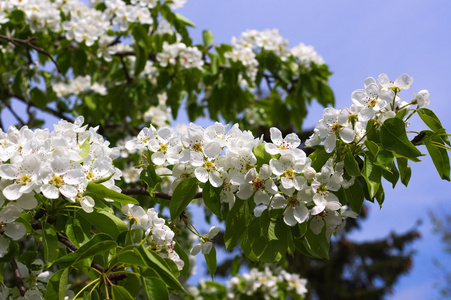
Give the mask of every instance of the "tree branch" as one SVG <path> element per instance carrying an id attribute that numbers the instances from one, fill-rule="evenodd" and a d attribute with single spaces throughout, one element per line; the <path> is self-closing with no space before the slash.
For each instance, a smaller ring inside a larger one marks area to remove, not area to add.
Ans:
<path id="1" fill-rule="evenodd" d="M 25 296 L 26 290 L 22 277 L 22 276 L 19 270 L 16 262 L 14 258 L 13 257 L 10 263 L 13 270 L 14 275 L 16 283 L 17 288 L 18 287 L 20 294 L 23 298 L 24 294 Z"/>
<path id="2" fill-rule="evenodd" d="M 38 109 L 42 111 L 65 120 L 72 123 L 74 122 L 74 120 L 68 117 L 66 117 L 62 111 L 56 110 L 47 106 L 43 109 L 37 106 L 30 101 L 28 101 L 22 97 L 13 93 L 11 93 L 7 90 L 5 89 L 1 90 L 0 88 L 0 95 L 2 94 L 8 97 L 12 97 L 18 100 L 23 103 Z"/>
<path id="3" fill-rule="evenodd" d="M 15 45 L 20 44 L 24 45 L 27 47 L 37 51 L 38 52 L 50 58 L 50 59 L 55 65 L 59 73 L 62 73 L 60 68 L 59 66 L 50 53 L 49 53 L 43 49 L 29 42 L 37 38 L 33 37 L 26 40 L 0 35 L 0 39 L 2 39 L 7 41 Z"/>
<path id="4" fill-rule="evenodd" d="M 129 73 L 123 56 L 120 56 L 120 60 L 123 67 L 123 68 L 125 75 L 127 83 L 130 84 L 132 81 L 132 79 Z"/>

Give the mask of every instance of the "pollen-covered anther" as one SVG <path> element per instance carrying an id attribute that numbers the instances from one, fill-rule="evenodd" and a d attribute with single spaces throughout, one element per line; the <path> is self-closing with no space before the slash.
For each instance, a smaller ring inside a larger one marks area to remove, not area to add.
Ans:
<path id="1" fill-rule="evenodd" d="M 25 174 L 23 175 L 17 180 L 19 184 L 24 185 L 25 185 L 31 182 L 32 181 L 29 175 Z"/>
<path id="2" fill-rule="evenodd" d="M 50 184 L 56 187 L 57 188 L 59 188 L 63 186 L 64 182 L 63 178 L 60 176 L 52 175 L 52 179 L 49 181 L 49 185 Z"/>

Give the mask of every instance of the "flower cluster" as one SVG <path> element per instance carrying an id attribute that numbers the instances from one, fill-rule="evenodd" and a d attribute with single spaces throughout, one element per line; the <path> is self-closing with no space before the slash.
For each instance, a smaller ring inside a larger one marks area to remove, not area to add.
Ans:
<path id="1" fill-rule="evenodd" d="M 34 194 L 40 193 L 51 202 L 62 200 L 79 205 L 87 212 L 92 212 L 95 202 L 93 198 L 84 194 L 88 182 L 109 177 L 109 179 L 101 184 L 113 190 L 120 191 L 114 181 L 120 179 L 121 171 L 113 166 L 111 161 L 119 155 L 117 150 L 109 147 L 109 143 L 103 140 L 103 137 L 96 133 L 97 128 L 88 128 L 87 125 L 83 126 L 83 117 L 78 117 L 73 124 L 63 120 L 54 126 L 52 133 L 47 129 L 38 129 L 34 131 L 25 126 L 19 130 L 11 125 L 6 132 L 0 131 L 0 184 L 2 192 L 0 196 L 0 231 L 14 240 L 21 238 L 26 232 L 22 224 L 14 222 L 19 216 L 22 210 L 34 209 L 38 204 Z M 0 255 L 5 254 L 8 247 L 8 241 L 1 234 L 0 239 Z"/>
<path id="2" fill-rule="evenodd" d="M 132 228 L 138 228 L 144 230 L 145 242 L 147 248 L 157 252 L 161 257 L 170 259 L 176 264 L 179 270 L 183 270 L 184 263 L 174 249 L 175 244 L 174 237 L 174 233 L 165 223 L 165 219 L 159 217 L 158 214 L 154 208 L 150 208 L 146 211 L 141 206 L 129 205 L 124 205 L 122 208 L 122 213 L 131 219 Z"/>
<path id="3" fill-rule="evenodd" d="M 292 49 L 288 49 L 288 40 L 281 37 L 278 31 L 274 29 L 272 30 L 267 29 L 263 31 L 248 30 L 241 35 L 238 39 L 234 37 L 232 40 L 232 51 L 225 54 L 231 61 L 240 61 L 246 68 L 246 75 L 253 80 L 257 74 L 259 63 L 256 56 L 262 51 L 271 52 L 280 57 L 281 61 L 287 61 L 291 55 L 296 63 L 292 66 L 296 69 L 302 66 L 305 68 L 309 68 L 311 63 L 315 63 L 320 65 L 325 63 L 321 56 L 314 50 L 313 46 L 307 46 L 302 43 Z"/>
<path id="4" fill-rule="evenodd" d="M 311 161 L 302 150 L 298 148 L 301 142 L 297 135 L 293 133 L 283 138 L 281 132 L 275 128 L 270 129 L 272 143 L 262 143 L 261 138 L 256 138 L 248 131 L 241 131 L 237 124 L 227 131 L 228 126 L 218 123 L 205 128 L 190 123 L 185 133 L 178 136 L 172 128 L 164 127 L 157 130 L 152 126 L 143 129 L 136 138 L 126 143 L 126 148 L 151 152 L 150 161 L 157 166 L 162 167 L 172 166 L 172 175 L 176 178 L 173 184 L 173 189 L 184 178 L 194 177 L 202 183 L 208 183 L 216 188 L 220 188 L 220 201 L 232 208 L 237 198 L 244 200 L 252 198 L 256 205 L 254 213 L 258 217 L 266 209 L 284 209 L 284 222 L 291 226 L 308 221 L 311 218 L 319 218 L 333 222 L 327 223 L 328 232 L 333 232 L 346 216 L 341 213 L 341 205 L 334 193 L 342 187 L 349 187 L 354 182 L 343 179 L 343 164 L 334 166 L 330 163 L 324 166 L 320 172 L 316 172 L 310 165 Z M 259 164 L 256 153 L 265 152 L 272 157 L 267 164 Z"/>
<path id="5" fill-rule="evenodd" d="M 204 62 L 202 58 L 202 53 L 198 48 L 186 46 L 185 44 L 180 42 L 173 44 L 169 44 L 165 41 L 163 44 L 163 51 L 155 56 L 157 60 L 162 67 L 165 67 L 169 65 L 174 65 L 178 62 L 183 69 L 195 68 L 202 69 Z"/>
<path id="6" fill-rule="evenodd" d="M 325 108 L 323 116 L 314 129 L 314 133 L 306 142 L 306 146 L 313 146 L 324 142 L 325 149 L 329 154 L 335 149 L 338 139 L 348 144 L 354 142 L 361 145 L 365 140 L 367 123 L 371 121 L 381 125 L 386 119 L 395 117 L 396 113 L 402 109 L 408 109 L 410 105 L 417 104 L 420 108 L 429 104 L 429 92 L 426 90 L 422 90 L 409 102 L 403 101 L 399 95 L 402 90 L 410 89 L 414 78 L 404 73 L 394 81 L 390 81 L 386 74 L 380 74 L 377 80 L 372 77 L 367 78 L 364 82 L 364 89 L 358 89 L 352 93 L 351 98 L 353 103 L 350 107 L 339 110 L 332 108 Z"/>
<path id="7" fill-rule="evenodd" d="M 87 76 L 78 76 L 72 79 L 67 83 L 56 83 L 53 85 L 53 89 L 56 93 L 58 97 L 65 97 L 69 95 L 74 94 L 78 95 L 79 94 L 90 90 L 101 95 L 106 95 L 106 87 L 97 83 L 91 84 L 91 78 L 88 74 Z"/>
<path id="8" fill-rule="evenodd" d="M 298 274 L 291 274 L 283 270 L 279 272 L 278 276 L 274 275 L 267 266 L 263 272 L 256 269 L 251 269 L 251 272 L 242 276 L 234 276 L 227 284 L 229 289 L 228 296 L 229 299 L 239 299 L 239 294 L 244 294 L 249 296 L 259 294 L 262 298 L 260 299 L 271 299 L 278 298 L 280 293 L 280 288 L 286 286 L 286 290 L 292 294 L 292 296 L 299 296 L 304 297 L 307 292 L 306 286 L 307 280 L 300 278 Z"/>
<path id="9" fill-rule="evenodd" d="M 213 284 L 207 281 L 201 281 L 198 287 L 190 287 L 189 294 L 184 298 L 191 299 L 225 298 L 232 299 L 242 299 L 244 295 L 248 299 L 263 299 L 267 300 L 272 299 L 297 299 L 305 297 L 307 290 L 306 285 L 308 280 L 300 278 L 298 274 L 290 274 L 282 269 L 277 276 L 267 267 L 262 271 L 255 269 L 251 269 L 249 273 L 233 277 L 230 281 L 226 282 L 227 289 L 219 284 Z"/>

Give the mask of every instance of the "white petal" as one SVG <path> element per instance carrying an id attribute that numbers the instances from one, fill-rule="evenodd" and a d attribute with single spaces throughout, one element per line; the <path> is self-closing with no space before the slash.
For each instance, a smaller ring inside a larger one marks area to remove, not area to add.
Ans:
<path id="1" fill-rule="evenodd" d="M 250 184 L 246 184 L 248 183 L 240 185 L 240 186 L 239 190 L 237 194 L 237 197 L 243 200 L 247 199 L 252 196 L 252 195 L 254 192 L 253 186 Z"/>
<path id="2" fill-rule="evenodd" d="M 207 242 L 203 244 L 202 247 L 202 254 L 209 254 L 213 246 L 214 245 L 210 242 Z"/>
<path id="3" fill-rule="evenodd" d="M 282 144 L 283 140 L 281 131 L 278 128 L 272 127 L 270 129 L 270 137 L 272 142 L 277 146 Z"/>
<path id="4" fill-rule="evenodd" d="M 207 182 L 207 181 L 209 177 L 208 171 L 205 168 L 201 167 L 197 167 L 194 172 L 196 177 L 199 181 L 204 183 Z"/>
<path id="5" fill-rule="evenodd" d="M 68 198 L 72 198 L 72 199 L 76 197 L 78 192 L 78 190 L 74 187 L 70 185 L 63 185 L 63 186 L 59 188 L 59 190 L 61 193 L 63 195 Z"/>
<path id="6" fill-rule="evenodd" d="M 45 184 L 41 186 L 41 191 L 46 198 L 51 199 L 58 199 L 59 195 L 59 190 L 54 186 L 49 184 Z"/>
<path id="7" fill-rule="evenodd" d="M 290 226 L 294 226 L 299 223 L 297 221 L 294 217 L 293 214 L 293 209 L 292 207 L 288 207 L 285 211 L 284 213 L 284 217 L 283 218 L 285 223 Z"/>
<path id="8" fill-rule="evenodd" d="M 4 189 L 3 190 L 3 194 L 5 197 L 7 199 L 11 201 L 19 199 L 23 194 L 20 190 L 22 186 L 21 184 L 14 183 L 10 185 L 9 185 Z"/>
<path id="9" fill-rule="evenodd" d="M 13 223 L 10 223 L 4 228 L 5 232 L 5 234 L 14 240 L 17 240 L 21 238 L 25 235 L 27 231 L 25 227 L 22 223 L 15 222 L 11 222 Z"/>
<path id="10" fill-rule="evenodd" d="M 63 155 L 57 155 L 53 160 L 51 163 L 51 167 L 52 167 L 54 173 L 59 176 L 60 175 L 64 174 L 67 170 L 69 166 L 70 162 L 69 158 Z"/>
<path id="11" fill-rule="evenodd" d="M 288 203 L 285 197 L 279 194 L 276 194 L 273 198 L 272 202 L 272 206 L 270 206 L 274 209 L 278 209 L 286 207 L 287 203 Z"/>
<path id="12" fill-rule="evenodd" d="M 340 138 L 346 143 L 350 143 L 354 141 L 355 135 L 355 131 L 350 128 L 343 128 L 339 130 Z"/>
<path id="13" fill-rule="evenodd" d="M 166 159 L 164 154 L 161 152 L 156 152 L 152 154 L 151 157 L 152 162 L 156 165 L 161 166 L 165 163 Z"/>
<path id="14" fill-rule="evenodd" d="M 209 142 L 204 145 L 204 152 L 207 157 L 212 158 L 216 158 L 221 152 L 221 148 L 218 142 Z"/>
<path id="15" fill-rule="evenodd" d="M 335 134 L 332 134 L 328 136 L 325 141 L 324 146 L 326 152 L 329 153 L 333 152 L 334 149 L 336 144 L 336 138 Z"/>
<path id="16" fill-rule="evenodd" d="M 220 227 L 212 226 L 209 230 L 208 235 L 210 239 L 216 236 L 220 231 Z"/>
<path id="17" fill-rule="evenodd" d="M 307 220 L 309 215 L 309 210 L 302 204 L 295 207 L 293 213 L 294 218 L 296 219 L 298 223 L 302 223 L 306 221 Z"/>
<path id="18" fill-rule="evenodd" d="M 310 229 L 311 229 L 313 233 L 318 234 L 321 232 L 324 225 L 324 222 L 322 218 L 320 217 L 315 217 L 311 220 L 310 225 Z"/>
<path id="19" fill-rule="evenodd" d="M 213 170 L 209 172 L 209 180 L 212 186 L 215 187 L 219 187 L 223 184 L 223 180 L 222 180 L 220 175 L 218 171 Z"/>
<path id="20" fill-rule="evenodd" d="M 8 251 L 9 243 L 8 239 L 6 239 L 2 236 L 0 234 L 0 257 L 3 257 Z"/>
<path id="21" fill-rule="evenodd" d="M 404 74 L 400 76 L 395 80 L 394 85 L 404 90 L 410 89 L 413 83 L 413 77 L 408 75 L 409 74 Z"/>
<path id="22" fill-rule="evenodd" d="M 202 245 L 200 244 L 196 244 L 198 245 L 195 245 L 191 251 L 191 255 L 197 255 L 200 251 L 202 249 Z"/>
<path id="23" fill-rule="evenodd" d="M 71 170 L 67 172 L 64 176 L 64 182 L 71 185 L 77 185 L 81 183 L 85 180 L 85 176 L 84 172 L 80 169 L 74 169 L 76 170 Z"/>
<path id="24" fill-rule="evenodd" d="M 285 138 L 286 143 L 289 148 L 296 148 L 300 145 L 301 141 L 296 133 L 289 133 Z"/>
<path id="25" fill-rule="evenodd" d="M 9 223 L 14 221 L 18 218 L 20 217 L 21 210 L 14 204 L 10 203 L 4 208 L 0 211 L 0 222 L 3 223 Z"/>
<path id="26" fill-rule="evenodd" d="M 28 193 L 30 194 L 24 194 L 18 199 L 17 200 L 17 204 L 23 209 L 29 210 L 35 208 L 37 205 L 38 204 L 36 199 L 32 193 Z"/>
<path id="27" fill-rule="evenodd" d="M 254 211 L 253 212 L 255 217 L 260 217 L 263 212 L 267 209 L 267 206 L 265 205 L 257 205 L 254 209 Z"/>
<path id="28" fill-rule="evenodd" d="M 263 190 L 257 190 L 254 196 L 254 201 L 256 205 L 262 204 L 269 205 L 270 200 L 269 196 L 267 192 Z"/>
<path id="29" fill-rule="evenodd" d="M 3 164 L 5 165 L 0 165 L 0 177 L 5 179 L 9 179 L 13 180 L 18 178 L 19 176 L 19 172 L 18 168 L 10 164 Z"/>
<path id="30" fill-rule="evenodd" d="M 272 143 L 265 143 L 265 151 L 268 153 L 273 155 L 278 154 L 280 149 L 277 146 Z"/>

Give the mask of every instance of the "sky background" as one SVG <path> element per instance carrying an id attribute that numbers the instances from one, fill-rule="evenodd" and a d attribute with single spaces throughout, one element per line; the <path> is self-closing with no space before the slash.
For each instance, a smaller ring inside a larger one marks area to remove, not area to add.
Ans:
<path id="1" fill-rule="evenodd" d="M 363 80 L 370 76 L 377 78 L 380 73 L 386 73 L 392 81 L 405 72 L 414 77 L 413 88 L 400 94 L 406 101 L 409 96 L 423 89 L 428 89 L 431 95 L 430 107 L 442 121 L 445 128 L 451 131 L 451 109 L 449 91 L 451 84 L 451 1 L 391 0 L 342 1 L 324 0 L 309 1 L 293 0 L 229 0 L 225 1 L 205 0 L 188 0 L 184 7 L 177 11 L 195 23 L 198 27 L 192 31 L 193 42 L 202 43 L 202 29 L 211 30 L 215 37 L 214 43 L 229 43 L 233 36 L 237 37 L 247 29 L 263 30 L 277 28 L 282 36 L 290 41 L 290 48 L 300 43 L 314 46 L 316 51 L 323 57 L 333 73 L 329 81 L 336 98 L 336 108 L 348 107 L 351 103 L 350 96 L 354 90 L 363 88 Z M 443 275 L 432 263 L 436 258 L 451 268 L 451 257 L 445 255 L 438 236 L 433 233 L 428 212 L 432 211 L 440 215 L 444 212 L 451 213 L 451 183 L 440 180 L 430 158 L 425 157 L 423 162 L 412 165 L 412 178 L 408 188 L 400 184 L 393 190 L 386 184 L 386 199 L 381 211 L 377 205 L 366 202 L 370 207 L 370 218 L 362 224 L 362 229 L 351 236 L 354 240 L 361 241 L 385 238 L 392 232 L 402 233 L 415 227 L 418 221 L 423 220 L 418 228 L 422 236 L 412 247 L 417 251 L 411 272 L 400 280 L 389 299 L 436 299 L 440 296 L 434 285 L 439 282 Z M 317 105 L 312 105 L 304 128 L 312 128 L 322 116 L 322 108 Z M 422 130 L 421 122 L 412 120 L 411 130 Z M 8 115 L 1 114 L 6 127 L 12 121 Z M 179 122 L 186 122 L 186 118 L 181 117 Z M 197 276 L 204 275 L 200 269 Z M 204 261 L 199 254 L 198 261 Z M 425 154 L 427 149 L 421 149 Z M 208 230 L 206 225 L 202 228 Z"/>
<path id="2" fill-rule="evenodd" d="M 201 30 L 206 29 L 211 30 L 215 37 L 214 43 L 229 43 L 233 36 L 237 37 L 247 29 L 279 29 L 281 36 L 289 40 L 291 48 L 301 43 L 314 46 L 316 51 L 323 57 L 333 73 L 329 81 L 336 97 L 336 108 L 348 107 L 351 103 L 350 96 L 354 90 L 363 88 L 363 80 L 370 76 L 377 78 L 378 74 L 385 73 L 393 80 L 405 72 L 415 78 L 412 88 L 401 93 L 401 97 L 406 100 L 422 89 L 428 89 L 431 95 L 430 107 L 442 121 L 445 128 L 451 130 L 451 106 L 449 92 L 451 85 L 451 1 L 385 0 L 348 1 L 318 0 L 314 1 L 284 0 L 232 0 L 224 1 L 202 0 L 188 0 L 184 7 L 177 11 L 195 23 L 197 27 L 191 32 L 195 43 L 201 43 Z M 433 264 L 435 258 L 451 267 L 451 257 L 443 253 L 439 237 L 433 233 L 428 211 L 432 211 L 441 214 L 445 212 L 451 213 L 451 183 L 440 180 L 430 158 L 425 157 L 421 163 L 412 164 L 412 178 L 408 188 L 400 184 L 393 190 L 386 184 L 386 199 L 381 211 L 377 205 L 366 202 L 370 207 L 370 219 L 362 223 L 362 229 L 351 236 L 354 240 L 361 241 L 385 238 L 392 232 L 402 233 L 414 228 L 419 220 L 423 222 L 418 228 L 423 237 L 412 244 L 416 252 L 411 272 L 407 276 L 403 276 L 388 299 L 439 299 L 438 289 L 433 286 L 444 276 Z M 317 105 L 312 105 L 304 128 L 312 128 L 322 116 L 322 108 Z M 425 129 L 420 121 L 412 121 L 411 130 Z M 424 146 L 422 152 L 427 153 Z M 204 260 L 199 255 L 198 260 Z"/>

